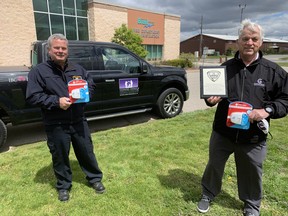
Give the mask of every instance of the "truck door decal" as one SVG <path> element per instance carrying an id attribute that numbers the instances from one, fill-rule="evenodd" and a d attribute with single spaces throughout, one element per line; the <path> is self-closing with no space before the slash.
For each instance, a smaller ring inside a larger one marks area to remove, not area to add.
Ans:
<path id="1" fill-rule="evenodd" d="M 139 93 L 138 78 L 126 78 L 124 79 L 119 79 L 119 88 L 120 96 L 135 95 Z"/>

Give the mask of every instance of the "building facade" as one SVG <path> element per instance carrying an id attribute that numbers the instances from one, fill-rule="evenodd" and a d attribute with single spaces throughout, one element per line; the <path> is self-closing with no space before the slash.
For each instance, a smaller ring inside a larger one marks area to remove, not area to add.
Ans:
<path id="1" fill-rule="evenodd" d="M 23 65 L 30 66 L 30 52 L 31 44 L 37 40 L 46 40 L 52 33 L 62 33 L 70 40 L 86 40 L 110 42 L 114 34 L 116 28 L 120 28 L 122 24 L 126 24 L 128 28 L 141 36 L 143 40 L 143 44 L 149 53 L 146 58 L 151 61 L 158 60 L 165 60 L 178 58 L 180 49 L 180 16 L 149 11 L 117 5 L 107 3 L 103 1 L 89 0 L 6 0 L 0 2 L 0 21 L 1 25 L 0 38 L 0 44 L 3 49 L 0 53 L 0 66 L 16 66 Z"/>
<path id="2" fill-rule="evenodd" d="M 224 55 L 230 52 L 235 52 L 238 48 L 236 42 L 238 36 L 221 35 L 211 34 L 199 34 L 180 42 L 180 53 L 193 53 L 198 52 L 200 56 L 201 54 L 205 54 L 205 50 L 212 50 L 216 53 L 221 54 L 219 55 Z M 261 50 L 270 52 L 275 53 L 288 53 L 288 41 L 280 40 L 278 39 L 264 38 L 263 43 Z"/>

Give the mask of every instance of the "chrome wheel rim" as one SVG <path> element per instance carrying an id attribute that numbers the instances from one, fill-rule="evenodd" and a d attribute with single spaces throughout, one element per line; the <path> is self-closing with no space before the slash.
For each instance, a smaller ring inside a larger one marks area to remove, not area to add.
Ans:
<path id="1" fill-rule="evenodd" d="M 174 93 L 170 93 L 172 94 L 168 94 L 164 101 L 163 107 L 166 113 L 170 115 L 172 115 L 176 114 L 179 110 L 181 106 L 181 99 L 178 94 Z"/>

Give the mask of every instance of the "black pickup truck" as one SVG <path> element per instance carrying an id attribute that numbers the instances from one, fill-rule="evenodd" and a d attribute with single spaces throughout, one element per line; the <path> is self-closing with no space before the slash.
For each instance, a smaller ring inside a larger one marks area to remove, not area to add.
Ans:
<path id="1" fill-rule="evenodd" d="M 91 101 L 87 104 L 86 111 L 86 116 L 88 120 L 93 120 L 119 116 L 149 111 L 154 108 L 162 118 L 170 118 L 179 114 L 182 110 L 184 102 L 189 96 L 186 73 L 184 69 L 172 67 L 156 67 L 150 64 L 122 46 L 112 43 L 85 41 L 69 41 L 69 60 L 77 63 L 83 66 L 92 76 L 96 85 L 96 91 Z M 0 147 L 5 144 L 7 137 L 7 124 L 17 125 L 42 121 L 40 108 L 30 106 L 25 102 L 25 97 L 28 73 L 30 69 L 27 67 L 16 68 L 8 67 L 0 67 Z M 46 41 L 37 41 L 31 45 L 31 67 L 48 59 Z"/>

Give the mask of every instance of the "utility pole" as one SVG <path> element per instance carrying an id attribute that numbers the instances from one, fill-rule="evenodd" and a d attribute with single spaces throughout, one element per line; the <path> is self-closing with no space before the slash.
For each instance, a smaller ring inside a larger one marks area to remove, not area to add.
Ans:
<path id="1" fill-rule="evenodd" d="M 202 33 L 203 23 L 203 16 L 201 16 L 201 20 L 200 31 L 200 37 L 199 52 L 199 60 L 202 56 L 202 49 L 203 37 Z"/>
<path id="2" fill-rule="evenodd" d="M 243 10 L 246 8 L 246 4 L 242 5 L 243 4 L 239 4 L 240 12 L 241 16 L 240 14 L 240 24 L 242 21 Z"/>

